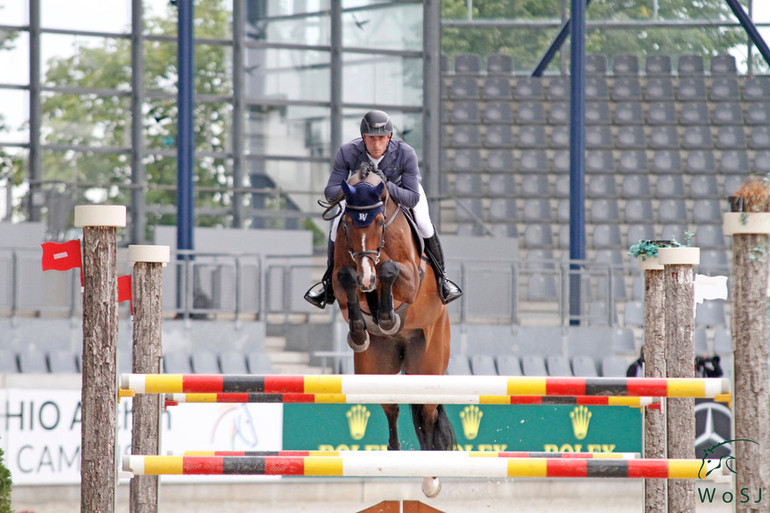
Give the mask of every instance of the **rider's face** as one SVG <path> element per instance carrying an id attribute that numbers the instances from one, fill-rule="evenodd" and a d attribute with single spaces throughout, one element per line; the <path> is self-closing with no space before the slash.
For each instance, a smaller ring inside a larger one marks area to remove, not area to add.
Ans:
<path id="1" fill-rule="evenodd" d="M 388 135 L 362 135 L 368 154 L 377 159 L 383 156 L 387 148 L 389 142 L 393 134 Z"/>

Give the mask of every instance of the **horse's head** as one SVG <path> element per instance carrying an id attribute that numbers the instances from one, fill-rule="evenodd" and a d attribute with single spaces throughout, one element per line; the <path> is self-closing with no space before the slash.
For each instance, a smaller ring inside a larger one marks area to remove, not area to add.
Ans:
<path id="1" fill-rule="evenodd" d="M 377 287 L 375 270 L 380 258 L 380 252 L 385 242 L 385 228 L 384 207 L 386 192 L 386 183 L 374 173 L 363 176 L 360 172 L 353 175 L 350 181 L 342 184 L 346 205 L 344 215 L 341 223 L 350 256 L 354 261 L 357 269 L 359 288 L 366 293 L 373 290 Z"/>

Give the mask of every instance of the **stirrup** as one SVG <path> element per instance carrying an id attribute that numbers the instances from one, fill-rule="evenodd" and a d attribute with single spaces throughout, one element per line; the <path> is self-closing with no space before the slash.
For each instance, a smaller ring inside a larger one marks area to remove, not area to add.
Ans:
<path id="1" fill-rule="evenodd" d="M 327 298 L 326 289 L 324 286 L 323 282 L 319 282 L 311 287 L 304 295 L 304 299 L 311 304 L 319 309 L 323 310 L 328 303 Z"/>
<path id="2" fill-rule="evenodd" d="M 447 278 L 440 279 L 439 294 L 440 298 L 443 304 L 447 304 L 457 299 L 463 295 L 462 290 L 453 282 Z"/>

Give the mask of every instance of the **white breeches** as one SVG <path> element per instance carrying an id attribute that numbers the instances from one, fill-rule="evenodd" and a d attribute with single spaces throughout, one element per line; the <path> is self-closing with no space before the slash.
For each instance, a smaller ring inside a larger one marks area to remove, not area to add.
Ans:
<path id="1" fill-rule="evenodd" d="M 433 224 L 431 220 L 426 196 L 421 184 L 419 184 L 419 192 L 420 198 L 418 202 L 412 210 L 417 227 L 421 237 L 425 239 L 432 237 L 435 233 Z M 340 220 L 342 216 L 341 215 L 334 218 L 331 226 L 330 239 L 332 242 L 336 242 L 336 236 Z M 345 206 L 344 200 L 339 204 L 343 210 Z"/>

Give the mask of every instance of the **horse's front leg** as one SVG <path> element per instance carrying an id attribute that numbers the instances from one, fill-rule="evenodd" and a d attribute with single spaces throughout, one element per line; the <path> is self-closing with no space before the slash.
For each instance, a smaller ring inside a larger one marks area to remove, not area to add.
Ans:
<path id="1" fill-rule="evenodd" d="M 381 405 L 381 406 L 387 418 L 389 434 L 388 446 L 388 450 L 400 450 L 401 447 L 398 432 L 399 405 L 393 404 Z"/>
<path id="2" fill-rule="evenodd" d="M 365 321 L 361 309 L 358 297 L 357 280 L 356 272 L 354 268 L 350 266 L 343 266 L 338 272 L 338 280 L 346 295 L 349 321 L 349 327 L 348 342 L 351 348 L 357 352 L 363 352 L 368 348 L 370 341 L 368 332 L 366 330 Z"/>
<path id="3" fill-rule="evenodd" d="M 378 311 L 378 324 L 381 330 L 386 334 L 392 334 L 397 332 L 401 326 L 401 319 L 394 313 L 392 289 L 394 284 L 400 273 L 398 264 L 391 260 L 387 260 L 381 264 L 378 275 L 380 280 L 380 295 Z"/>

